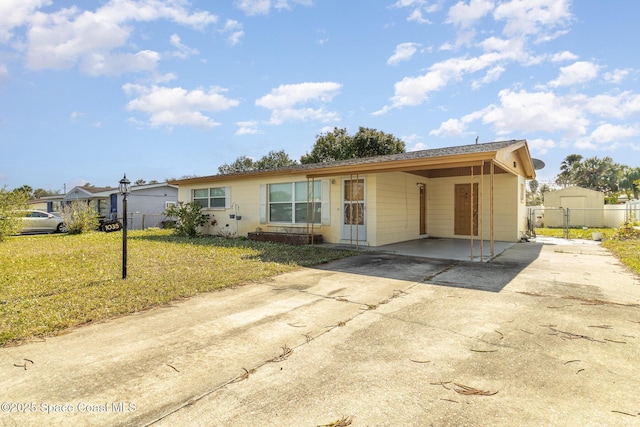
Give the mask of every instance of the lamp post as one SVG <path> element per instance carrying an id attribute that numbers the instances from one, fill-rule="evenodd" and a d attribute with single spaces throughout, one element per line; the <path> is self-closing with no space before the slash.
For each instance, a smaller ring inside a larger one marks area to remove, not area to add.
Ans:
<path id="1" fill-rule="evenodd" d="M 127 197 L 130 192 L 130 181 L 126 177 L 126 173 L 123 178 L 119 182 L 119 191 L 122 196 L 123 200 L 123 240 L 122 263 L 122 279 L 126 279 L 127 271 Z"/>

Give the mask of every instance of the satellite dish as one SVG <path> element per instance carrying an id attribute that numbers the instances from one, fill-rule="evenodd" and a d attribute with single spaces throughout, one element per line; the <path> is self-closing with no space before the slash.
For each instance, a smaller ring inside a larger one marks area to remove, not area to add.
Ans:
<path id="1" fill-rule="evenodd" d="M 544 168 L 545 167 L 545 163 L 541 160 L 536 158 L 532 158 L 532 162 L 535 170 L 539 170 Z"/>

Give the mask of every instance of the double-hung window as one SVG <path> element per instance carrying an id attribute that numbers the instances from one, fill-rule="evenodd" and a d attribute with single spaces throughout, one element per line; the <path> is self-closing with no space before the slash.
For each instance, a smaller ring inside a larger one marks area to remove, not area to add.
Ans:
<path id="1" fill-rule="evenodd" d="M 322 190 L 320 181 L 299 182 L 271 184 L 268 187 L 268 202 L 269 222 L 280 223 L 321 223 L 321 208 Z"/>
<path id="2" fill-rule="evenodd" d="M 193 202 L 199 204 L 203 208 L 223 208 L 228 207 L 229 187 L 215 187 L 217 188 L 197 189 L 193 190 Z"/>

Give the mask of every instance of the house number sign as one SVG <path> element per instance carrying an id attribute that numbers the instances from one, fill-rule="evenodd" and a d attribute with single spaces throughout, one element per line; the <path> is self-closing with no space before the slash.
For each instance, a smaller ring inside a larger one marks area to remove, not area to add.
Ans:
<path id="1" fill-rule="evenodd" d="M 113 232 L 121 230 L 123 228 L 121 223 L 118 221 L 107 221 L 103 223 L 102 227 L 103 231 L 108 232 Z"/>

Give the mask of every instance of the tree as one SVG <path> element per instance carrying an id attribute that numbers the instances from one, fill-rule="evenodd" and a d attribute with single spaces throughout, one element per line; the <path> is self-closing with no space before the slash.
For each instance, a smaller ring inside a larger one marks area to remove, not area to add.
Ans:
<path id="1" fill-rule="evenodd" d="M 353 153 L 351 158 L 359 158 L 402 153 L 406 151 L 405 143 L 391 134 L 387 134 L 383 132 L 368 128 L 360 127 L 357 133 L 352 137 L 353 143 Z"/>
<path id="2" fill-rule="evenodd" d="M 290 159 L 288 155 L 283 149 L 279 151 L 271 151 L 266 155 L 254 163 L 255 170 L 267 170 L 278 169 L 290 166 L 296 165 L 298 163 L 294 160 Z"/>
<path id="3" fill-rule="evenodd" d="M 573 185 L 594 190 L 603 192 L 608 195 L 612 195 L 620 190 L 620 183 L 623 177 L 624 166 L 613 162 L 612 158 L 607 156 L 601 159 L 597 157 L 588 158 L 583 160 L 582 156 L 578 154 L 571 154 L 565 158 L 560 167 L 561 171 L 556 178 L 556 183 L 565 187 L 569 185 Z"/>
<path id="4" fill-rule="evenodd" d="M 276 151 L 272 150 L 266 155 L 256 161 L 244 155 L 239 157 L 232 163 L 219 166 L 218 171 L 221 174 L 227 174 L 240 173 L 254 171 L 269 170 L 281 168 L 298 164 L 295 160 L 290 159 L 284 150 Z"/>
<path id="5" fill-rule="evenodd" d="M 544 195 L 549 192 L 551 191 L 551 189 L 548 184 L 544 183 L 540 188 L 540 192 L 541 202 L 544 203 Z"/>
<path id="6" fill-rule="evenodd" d="M 134 184 L 137 185 L 142 185 L 146 184 L 146 180 L 142 179 L 137 179 L 139 180 L 136 180 Z"/>
<path id="7" fill-rule="evenodd" d="M 530 191 L 527 192 L 527 204 L 531 206 L 533 206 L 541 204 L 541 199 L 538 193 L 538 189 L 539 185 L 538 181 L 534 179 L 529 181 L 529 187 Z"/>
<path id="8" fill-rule="evenodd" d="M 27 208 L 26 203 L 29 197 L 22 189 L 18 189 L 11 191 L 9 191 L 4 187 L 0 189 L 0 241 L 2 241 L 8 236 L 19 233 L 22 225 L 21 218 Z"/>
<path id="9" fill-rule="evenodd" d="M 17 188 L 12 191 L 17 192 L 21 192 L 25 194 L 27 198 L 27 200 L 33 198 L 33 188 L 28 185 L 24 185 L 21 187 Z"/>
<path id="10" fill-rule="evenodd" d="M 39 188 L 33 191 L 33 196 L 36 200 L 37 199 L 48 196 L 58 195 L 60 194 L 60 190 L 45 190 L 41 188 Z"/>
<path id="11" fill-rule="evenodd" d="M 300 160 L 301 164 L 322 163 L 350 158 L 350 147 L 352 143 L 352 139 L 347 133 L 346 127 L 341 129 L 335 127 L 333 131 L 318 135 L 315 143 L 310 153 L 302 156 Z"/>
<path id="12" fill-rule="evenodd" d="M 218 167 L 219 174 L 229 174 L 245 172 L 254 170 L 254 161 L 250 158 L 244 155 L 237 158 L 233 163 L 229 164 L 224 164 Z"/>
<path id="13" fill-rule="evenodd" d="M 622 169 L 622 177 L 619 183 L 620 190 L 626 194 L 628 199 L 632 198 L 637 199 L 639 195 L 640 191 L 638 185 L 640 182 L 640 167 L 631 168 L 624 166 Z"/>
<path id="14" fill-rule="evenodd" d="M 578 154 L 569 154 L 562 162 L 560 168 L 561 172 L 556 178 L 556 183 L 561 186 L 566 187 L 573 184 L 572 180 L 573 180 L 575 169 L 581 162 L 583 157 Z"/>
<path id="15" fill-rule="evenodd" d="M 373 129 L 361 127 L 353 136 L 348 135 L 346 128 L 341 129 L 336 127 L 333 131 L 318 135 L 315 143 L 310 153 L 303 155 L 300 160 L 301 164 L 318 163 L 322 163 L 334 161 L 375 156 L 382 155 L 404 153 L 406 149 L 404 142 L 392 135 Z"/>

